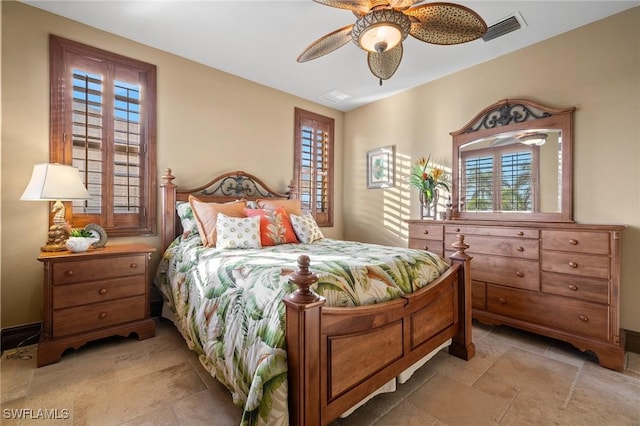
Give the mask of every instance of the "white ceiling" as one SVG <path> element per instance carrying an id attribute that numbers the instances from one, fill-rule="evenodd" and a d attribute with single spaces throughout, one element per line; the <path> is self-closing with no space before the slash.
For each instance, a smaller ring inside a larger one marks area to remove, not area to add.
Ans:
<path id="1" fill-rule="evenodd" d="M 343 111 L 347 111 L 519 49 L 630 8 L 640 5 L 640 1 L 455 1 L 474 10 L 490 25 L 516 13 L 520 14 L 526 23 L 524 28 L 488 42 L 481 40 L 454 46 L 434 46 L 409 37 L 405 41 L 402 63 L 395 75 L 380 87 L 377 79 L 370 73 L 366 61 L 366 53 L 351 42 L 330 54 L 306 63 L 297 63 L 296 58 L 309 44 L 327 33 L 355 22 L 355 15 L 349 11 L 330 7 L 307 0 L 244 0 L 224 1 L 218 0 L 198 1 L 176 0 L 109 1 L 87 0 L 83 1 L 23 0 L 25 3 L 94 27 L 192 60 L 273 88 Z M 334 104 L 319 97 L 334 89 L 352 96 L 348 99 Z"/>

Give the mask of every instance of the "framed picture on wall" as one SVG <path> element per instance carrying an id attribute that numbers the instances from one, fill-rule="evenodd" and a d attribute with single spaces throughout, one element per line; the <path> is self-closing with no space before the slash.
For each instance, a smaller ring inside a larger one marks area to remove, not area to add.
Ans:
<path id="1" fill-rule="evenodd" d="M 395 145 L 390 145 L 373 150 L 367 151 L 367 188 L 371 189 L 384 188 L 389 188 L 394 186 L 395 168 Z"/>

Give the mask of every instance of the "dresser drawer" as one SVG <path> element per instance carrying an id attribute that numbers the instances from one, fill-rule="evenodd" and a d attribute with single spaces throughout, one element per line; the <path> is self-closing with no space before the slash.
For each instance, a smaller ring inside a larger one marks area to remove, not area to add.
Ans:
<path id="1" fill-rule="evenodd" d="M 547 272 L 541 272 L 541 288 L 542 292 L 564 296 L 573 297 L 578 299 L 585 300 L 607 304 L 609 301 L 609 281 L 588 278 L 571 275 L 558 274 Z"/>
<path id="2" fill-rule="evenodd" d="M 54 309 L 59 309 L 74 306 L 106 301 L 137 295 L 144 295 L 146 292 L 146 284 L 144 275 L 134 275 L 129 277 L 117 278 L 106 281 L 94 281 L 76 284 L 54 286 L 52 290 L 53 294 L 52 304 Z"/>
<path id="3" fill-rule="evenodd" d="M 609 311 L 608 306 L 551 295 L 521 291 L 491 285 L 487 285 L 487 309 L 492 312 L 530 322 L 553 327 L 582 335 L 605 340 L 609 340 L 608 325 Z"/>
<path id="4" fill-rule="evenodd" d="M 450 234 L 464 234 L 466 239 L 466 235 L 476 235 L 493 236 L 510 237 L 539 239 L 539 229 L 523 228 L 493 227 L 480 227 L 460 225 L 445 225 L 445 233 Z"/>
<path id="5" fill-rule="evenodd" d="M 80 282 L 96 279 L 103 279 L 141 274 L 145 274 L 145 254 L 136 254 L 136 255 L 99 258 L 93 259 L 84 259 L 76 261 L 53 263 L 53 285 L 66 284 Z"/>
<path id="6" fill-rule="evenodd" d="M 610 257 L 604 256 L 572 253 L 556 252 L 547 251 L 543 250 L 541 254 L 541 266 L 543 271 L 555 272 L 609 280 L 610 274 Z"/>
<path id="7" fill-rule="evenodd" d="M 465 234 L 465 242 L 470 246 L 467 252 L 471 254 L 478 253 L 538 260 L 539 256 L 539 241 L 536 239 L 512 238 L 500 238 L 470 234 Z M 450 247 L 456 240 L 456 234 L 445 234 L 445 246 Z"/>
<path id="8" fill-rule="evenodd" d="M 542 230 L 542 249 L 547 250 L 551 250 L 568 251 L 576 253 L 582 253 L 610 255 L 610 246 L 609 233 L 601 232 L 575 231 Z"/>
<path id="9" fill-rule="evenodd" d="M 444 235 L 443 229 L 443 225 L 439 225 L 430 223 L 411 223 L 409 229 L 409 239 L 431 239 L 442 240 Z"/>
<path id="10" fill-rule="evenodd" d="M 440 240 L 410 239 L 408 246 L 410 248 L 429 251 L 441 257 L 444 257 L 443 242 Z"/>
<path id="11" fill-rule="evenodd" d="M 473 254 L 473 259 L 471 265 L 471 278 L 474 280 L 488 282 L 505 285 L 517 288 L 539 291 L 539 263 L 536 261 L 479 254 Z"/>
<path id="12" fill-rule="evenodd" d="M 471 281 L 472 293 L 472 308 L 475 308 L 485 310 L 486 308 L 486 285 L 484 282 L 480 282 L 473 280 Z"/>
<path id="13" fill-rule="evenodd" d="M 58 310 L 53 312 L 53 337 L 58 338 L 64 336 L 97 329 L 136 320 L 144 319 L 146 314 L 145 303 L 145 295 L 82 306 Z"/>

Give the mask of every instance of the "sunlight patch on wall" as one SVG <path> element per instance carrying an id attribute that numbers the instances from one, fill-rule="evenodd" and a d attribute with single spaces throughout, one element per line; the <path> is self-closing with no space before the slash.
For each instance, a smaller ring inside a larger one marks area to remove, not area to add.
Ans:
<path id="1" fill-rule="evenodd" d="M 395 161 L 395 185 L 393 188 L 385 189 L 383 205 L 383 223 L 384 229 L 395 237 L 408 242 L 408 225 L 406 220 L 411 218 L 411 198 L 410 187 L 408 183 L 411 167 L 411 157 L 402 153 L 396 152 Z"/>

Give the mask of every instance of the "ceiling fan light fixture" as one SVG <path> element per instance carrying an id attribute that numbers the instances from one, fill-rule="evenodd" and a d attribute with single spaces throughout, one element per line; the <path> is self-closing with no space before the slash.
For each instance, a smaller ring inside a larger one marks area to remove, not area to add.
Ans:
<path id="1" fill-rule="evenodd" d="M 409 18 L 401 12 L 391 9 L 380 9 L 374 10 L 359 18 L 354 25 L 352 31 L 352 36 L 353 42 L 366 51 L 380 53 L 392 49 L 404 40 L 407 36 L 411 28 L 411 23 Z"/>
<path id="2" fill-rule="evenodd" d="M 527 134 L 523 134 L 516 139 L 521 143 L 531 146 L 533 145 L 537 146 L 541 146 L 545 144 L 547 140 L 547 134 L 543 133 L 531 133 Z"/>

